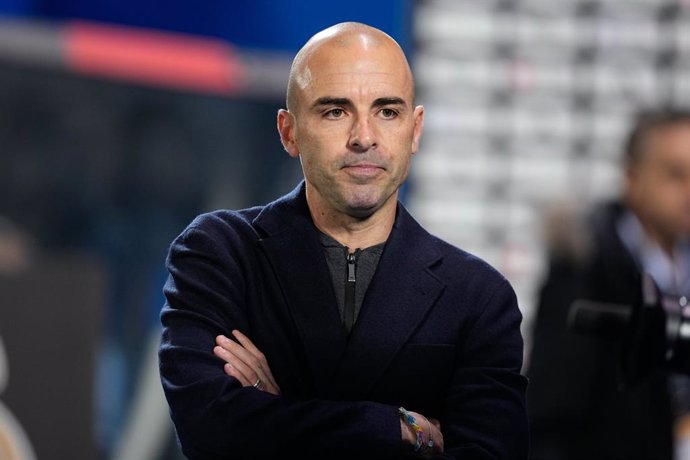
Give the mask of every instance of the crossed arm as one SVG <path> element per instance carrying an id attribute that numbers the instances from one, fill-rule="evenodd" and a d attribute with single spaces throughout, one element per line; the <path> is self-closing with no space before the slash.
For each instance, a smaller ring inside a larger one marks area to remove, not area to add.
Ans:
<path id="1" fill-rule="evenodd" d="M 372 400 L 294 399 L 288 378 L 294 366 L 305 364 L 290 353 L 250 346 L 259 338 L 241 342 L 236 333 L 228 333 L 225 341 L 217 334 L 247 328 L 259 320 L 243 308 L 247 285 L 252 283 L 253 272 L 244 269 L 246 254 L 232 250 L 239 237 L 219 230 L 209 220 L 196 222 L 173 243 L 167 263 L 170 276 L 165 288 L 166 304 L 161 313 L 162 333 L 159 354 L 161 379 L 181 448 L 188 458 L 202 459 L 250 458 L 272 458 L 297 445 L 304 450 L 304 458 L 316 458 L 317 453 L 325 453 L 332 458 L 375 458 L 406 457 L 417 437 L 397 414 L 395 404 Z M 522 354 L 522 342 L 519 333 L 520 316 L 515 297 L 508 283 L 494 277 L 472 277 L 438 298 L 435 312 L 423 326 L 430 328 L 447 318 L 462 313 L 455 323 L 461 328 L 462 343 L 452 346 L 455 366 L 448 370 L 450 381 L 444 387 L 443 436 L 437 425 L 430 427 L 423 415 L 413 413 L 417 423 L 436 438 L 433 458 L 527 459 L 527 438 L 524 396 L 527 380 L 519 374 Z M 401 361 L 414 363 L 415 355 L 431 348 L 425 344 L 417 343 Z M 442 330 L 452 335 L 445 340 L 452 344 L 456 328 L 450 325 Z M 278 377 L 285 371 L 286 379 L 279 388 L 272 372 Z M 210 353 L 217 346 L 230 353 L 224 356 Z M 269 363 L 270 352 L 287 359 Z M 391 378 L 398 376 L 403 369 L 397 366 Z M 323 387 L 322 394 L 338 394 Z"/>
<path id="2" fill-rule="evenodd" d="M 280 395 L 281 391 L 273 376 L 265 356 L 251 341 L 247 336 L 237 330 L 233 330 L 232 335 L 235 341 L 223 335 L 216 336 L 216 345 L 213 350 L 214 354 L 225 362 L 224 369 L 226 374 L 238 380 L 244 387 L 252 386 L 258 390 L 275 395 Z M 444 446 L 443 437 L 439 421 L 435 419 L 429 419 L 421 414 L 414 412 L 408 413 L 416 420 L 422 436 L 422 445 L 426 447 L 420 450 L 420 454 L 424 457 L 430 457 L 434 455 L 443 453 Z M 415 445 L 418 441 L 416 432 L 413 426 L 400 419 L 402 441 Z"/>

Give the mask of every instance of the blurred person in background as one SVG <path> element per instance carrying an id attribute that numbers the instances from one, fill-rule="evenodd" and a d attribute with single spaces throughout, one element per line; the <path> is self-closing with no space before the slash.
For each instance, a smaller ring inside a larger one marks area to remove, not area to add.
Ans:
<path id="1" fill-rule="evenodd" d="M 27 269 L 33 259 L 35 250 L 32 238 L 15 223 L 7 218 L 0 216 L 0 276 L 12 275 Z"/>
<path id="2" fill-rule="evenodd" d="M 640 112 L 630 132 L 624 154 L 624 184 L 621 198 L 598 204 L 578 217 L 561 212 L 551 216 L 549 271 L 540 290 L 527 373 L 530 383 L 528 397 L 532 442 L 531 456 L 533 460 L 587 459 L 662 460 L 689 458 L 685 452 L 690 434 L 688 378 L 659 369 L 639 384 L 621 389 L 617 375 L 620 343 L 603 337 L 585 336 L 568 329 L 568 313 L 573 300 L 586 299 L 607 304 L 632 305 L 640 288 L 642 272 L 649 273 L 664 295 L 690 299 L 690 111 L 664 109 Z"/>
<path id="3" fill-rule="evenodd" d="M 342 23 L 314 35 L 296 55 L 288 80 L 287 109 L 278 112 L 278 128 L 283 146 L 290 156 L 301 160 L 304 178 L 291 193 L 265 206 L 235 211 L 221 210 L 200 216 L 172 243 L 167 263 L 170 274 L 165 290 L 167 301 L 161 315 L 163 331 L 159 357 L 162 382 L 182 449 L 189 459 L 255 459 L 288 456 L 325 459 L 444 458 L 526 459 L 528 442 L 525 400 L 526 379 L 520 373 L 522 362 L 521 316 L 513 289 L 505 278 L 486 263 L 428 234 L 409 214 L 397 198 L 422 134 L 423 106 L 414 106 L 414 81 L 404 53 L 391 36 L 361 23 Z"/>
<path id="4" fill-rule="evenodd" d="M 10 379 L 10 369 L 9 360 L 3 343 L 2 336 L 0 336 L 0 460 L 35 460 L 36 456 L 30 441 L 22 426 L 10 409 L 3 404 L 1 397 L 3 392 L 6 388 Z M 13 277 L 29 268 L 34 256 L 34 244 L 31 238 L 17 225 L 12 221 L 0 215 L 0 277 Z"/>

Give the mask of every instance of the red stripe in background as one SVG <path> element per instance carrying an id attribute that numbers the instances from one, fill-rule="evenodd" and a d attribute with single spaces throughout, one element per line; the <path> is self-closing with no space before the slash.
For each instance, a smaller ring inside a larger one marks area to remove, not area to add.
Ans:
<path id="1" fill-rule="evenodd" d="M 65 27 L 65 48 L 67 64 L 71 70 L 84 74 L 126 80 L 132 82 L 196 91 L 226 94 L 234 93 L 241 87 L 244 75 L 242 62 L 230 45 L 219 40 L 149 30 L 82 22 L 70 22 Z"/>

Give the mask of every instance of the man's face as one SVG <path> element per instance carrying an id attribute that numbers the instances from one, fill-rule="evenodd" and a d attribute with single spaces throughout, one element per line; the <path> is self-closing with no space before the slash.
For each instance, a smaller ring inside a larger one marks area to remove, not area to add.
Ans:
<path id="1" fill-rule="evenodd" d="M 308 60 L 298 80 L 299 88 L 296 95 L 297 107 L 290 113 L 283 112 L 284 122 L 282 126 L 279 114 L 279 127 L 286 150 L 293 156 L 299 156 L 307 185 L 307 191 L 311 206 L 316 205 L 318 211 L 361 218 L 369 216 L 386 204 L 393 205 L 399 188 L 407 176 L 412 154 L 416 152 L 422 127 L 423 107 L 413 107 L 413 82 L 407 66 L 399 50 L 387 44 L 367 44 L 367 39 L 357 39 L 357 43 L 346 46 L 323 45 Z"/>
<path id="2" fill-rule="evenodd" d="M 637 163 L 628 170 L 628 189 L 631 203 L 643 223 L 654 232 L 666 239 L 673 241 L 690 235 L 690 123 L 678 123 L 652 131 Z"/>

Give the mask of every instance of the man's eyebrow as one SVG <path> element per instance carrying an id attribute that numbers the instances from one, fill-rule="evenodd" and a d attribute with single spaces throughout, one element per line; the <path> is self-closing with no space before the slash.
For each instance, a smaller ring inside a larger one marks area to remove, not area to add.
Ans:
<path id="1" fill-rule="evenodd" d="M 399 97 L 381 97 L 383 98 L 378 98 L 373 102 L 372 106 L 377 107 L 392 105 L 406 105 L 405 100 Z"/>
<path id="2" fill-rule="evenodd" d="M 351 101 L 347 98 L 329 97 L 321 97 L 314 102 L 311 107 L 316 108 L 321 106 L 338 105 L 344 106 L 351 105 Z"/>

